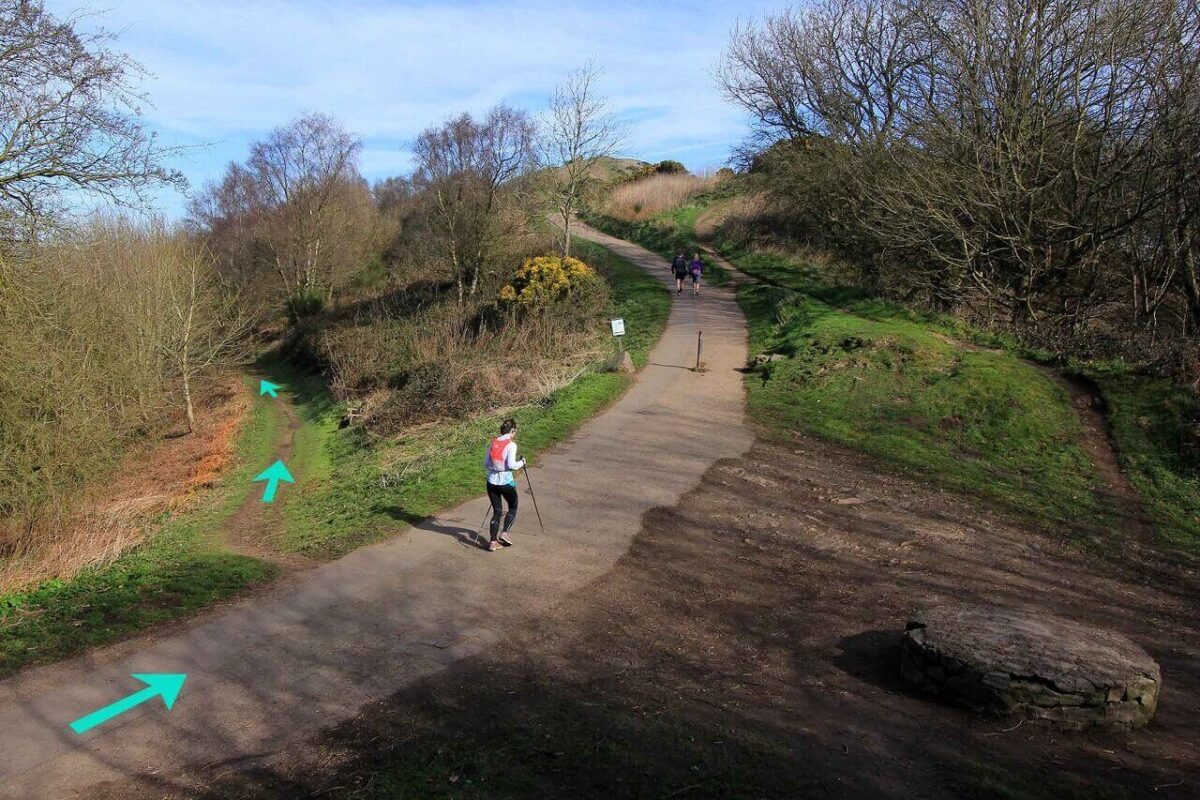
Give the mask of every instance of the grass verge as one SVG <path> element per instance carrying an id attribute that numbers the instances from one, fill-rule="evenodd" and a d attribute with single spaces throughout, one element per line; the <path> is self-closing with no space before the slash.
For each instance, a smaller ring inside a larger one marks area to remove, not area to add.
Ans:
<path id="1" fill-rule="evenodd" d="M 69 580 L 51 580 L 29 591 L 0 595 L 0 676 L 9 675 L 29 665 L 66 658 L 92 646 L 112 642 L 146 628 L 182 616 L 243 591 L 274 576 L 276 570 L 272 564 L 224 550 L 213 535 L 256 489 L 249 479 L 270 460 L 284 423 L 283 416 L 264 399 L 255 403 L 236 441 L 236 466 L 219 482 L 212 502 L 167 521 L 144 545 L 134 548 L 108 565 L 84 570 Z"/>

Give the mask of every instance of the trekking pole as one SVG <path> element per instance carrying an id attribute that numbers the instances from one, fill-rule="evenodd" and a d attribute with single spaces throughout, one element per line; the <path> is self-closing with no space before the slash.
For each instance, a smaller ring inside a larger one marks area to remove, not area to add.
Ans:
<path id="1" fill-rule="evenodd" d="M 542 535 L 545 536 L 545 531 L 540 512 L 532 486 L 532 482 L 529 475 L 529 471 L 527 466 L 525 466 L 524 470 L 530 495 L 534 505 Z"/>
<path id="2" fill-rule="evenodd" d="M 489 504 L 483 519 L 477 531 L 476 536 L 477 539 L 481 538 L 484 527 L 487 523 L 489 517 L 493 515 L 493 510 Z"/>

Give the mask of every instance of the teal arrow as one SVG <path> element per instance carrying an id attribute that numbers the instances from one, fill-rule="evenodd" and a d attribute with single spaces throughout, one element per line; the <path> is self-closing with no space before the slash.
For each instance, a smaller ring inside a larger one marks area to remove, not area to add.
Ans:
<path id="1" fill-rule="evenodd" d="M 279 481 L 295 483 L 294 479 L 282 461 L 278 459 L 274 464 L 253 479 L 254 482 L 263 481 L 267 482 L 266 488 L 261 500 L 266 503 L 273 503 Z"/>
<path id="2" fill-rule="evenodd" d="M 135 707 L 157 696 L 161 696 L 168 711 L 172 708 L 187 677 L 187 674 L 163 674 L 133 674 L 132 677 L 147 684 L 147 687 L 105 707 L 99 709 L 70 723 L 69 727 L 77 734 L 82 734 Z"/>
<path id="3" fill-rule="evenodd" d="M 273 398 L 277 398 L 277 392 L 281 387 L 269 381 L 264 380 L 260 380 L 260 396 L 268 395 Z"/>

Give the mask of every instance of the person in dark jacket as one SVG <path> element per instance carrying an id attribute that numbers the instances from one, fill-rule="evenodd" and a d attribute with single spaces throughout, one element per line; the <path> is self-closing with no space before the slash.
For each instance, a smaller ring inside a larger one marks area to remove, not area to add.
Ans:
<path id="1" fill-rule="evenodd" d="M 672 269 L 676 281 L 677 293 L 681 293 L 683 288 L 684 281 L 689 272 L 689 262 L 683 252 L 678 252 L 672 263 Z"/>

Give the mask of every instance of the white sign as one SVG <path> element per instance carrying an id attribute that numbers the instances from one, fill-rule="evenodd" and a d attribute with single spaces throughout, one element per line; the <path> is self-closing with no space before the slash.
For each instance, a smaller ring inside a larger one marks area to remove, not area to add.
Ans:
<path id="1" fill-rule="evenodd" d="M 625 326 L 624 319 L 612 319 L 611 322 L 612 334 L 617 337 L 625 335 Z"/>

